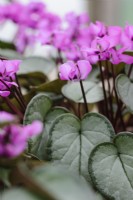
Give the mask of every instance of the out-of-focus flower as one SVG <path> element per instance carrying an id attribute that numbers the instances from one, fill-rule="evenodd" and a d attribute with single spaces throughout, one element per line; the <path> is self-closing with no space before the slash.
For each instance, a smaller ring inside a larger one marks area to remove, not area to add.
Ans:
<path id="1" fill-rule="evenodd" d="M 0 157 L 5 158 L 13 158 L 19 155 L 25 150 L 27 146 L 27 142 L 30 138 L 39 134 L 40 134 L 43 128 L 43 124 L 39 121 L 35 121 L 31 124 L 26 126 L 16 125 L 14 124 L 5 126 L 4 128 L 0 129 Z"/>
<path id="2" fill-rule="evenodd" d="M 109 41 L 111 45 L 112 46 L 114 46 L 112 47 L 119 45 L 121 42 L 122 28 L 119 26 L 108 26 L 107 29 L 107 34 L 109 37 Z"/>
<path id="3" fill-rule="evenodd" d="M 82 47 L 81 49 L 81 53 L 82 51 L 83 55 L 85 58 L 86 59 L 90 61 L 90 63 L 94 64 L 98 62 L 100 60 L 106 60 L 106 55 L 105 53 L 109 50 L 110 46 L 110 44 L 106 37 L 102 37 L 104 38 L 96 38 L 96 39 L 92 41 L 91 46 L 92 47 Z"/>
<path id="4" fill-rule="evenodd" d="M 15 77 L 15 73 L 18 71 L 19 67 L 21 61 L 19 60 L 0 60 L 0 96 L 1 96 L 5 97 L 10 95 L 10 89 L 13 85 L 16 86 L 18 85 L 13 81 Z"/>
<path id="5" fill-rule="evenodd" d="M 17 118 L 15 116 L 9 113 L 4 111 L 0 111 L 0 125 L 2 123 L 11 122 L 15 120 Z"/>
<path id="6" fill-rule="evenodd" d="M 76 31 L 77 33 L 79 29 L 81 29 L 87 25 L 88 25 L 89 21 L 90 21 L 89 17 L 87 13 L 83 13 L 80 15 L 76 15 L 76 13 L 72 12 L 71 12 L 67 14 L 66 13 L 65 20 L 67 23 L 67 31 L 72 35 L 76 33 Z"/>
<path id="7" fill-rule="evenodd" d="M 127 64 L 132 64 L 133 62 L 133 57 L 129 55 L 124 54 L 125 50 L 125 48 L 122 48 L 118 50 L 116 50 L 112 48 L 111 50 L 110 48 L 110 59 L 109 57 L 110 62 L 112 62 L 114 64 L 118 64 L 122 62 L 126 63 Z"/>
<path id="8" fill-rule="evenodd" d="M 77 61 L 77 63 L 72 62 L 74 61 L 69 61 L 63 64 L 59 67 L 59 75 L 61 80 L 77 80 L 77 81 L 81 80 L 85 80 L 90 72 L 91 72 L 92 68 L 91 64 L 88 61 L 84 60 L 81 60 Z"/>
<path id="9" fill-rule="evenodd" d="M 105 36 L 107 32 L 106 26 L 104 25 L 105 24 L 99 21 L 96 21 L 96 23 L 90 23 L 89 28 L 90 35 L 94 38 L 93 39 L 96 37 L 100 37 L 101 38 Z"/>
<path id="10" fill-rule="evenodd" d="M 68 33 L 67 35 L 67 32 L 63 31 L 57 31 L 53 34 L 52 41 L 53 46 L 60 50 L 64 50 L 69 49 L 70 46 L 72 42 L 70 37 Z"/>
<path id="11" fill-rule="evenodd" d="M 124 47 L 125 47 L 129 50 L 133 50 L 133 26 L 131 25 L 126 25 L 126 26 L 122 34 L 121 39 L 121 43 L 123 46 Z"/>
<path id="12" fill-rule="evenodd" d="M 59 16 L 49 12 L 45 11 L 43 14 L 43 18 L 38 22 L 38 27 L 36 27 L 40 30 L 45 31 L 51 31 L 51 32 L 59 29 L 61 25 L 61 21 L 62 22 L 60 17 Z"/>
<path id="13" fill-rule="evenodd" d="M 81 59 L 81 53 L 80 48 L 76 45 L 72 43 L 72 45 L 71 43 L 68 49 L 67 47 L 67 49 L 63 51 L 67 59 L 68 60 L 72 60 L 76 62 Z"/>
<path id="14" fill-rule="evenodd" d="M 14 41 L 15 43 L 16 48 L 19 53 L 23 53 L 25 50 L 27 46 L 31 45 L 33 46 L 35 44 L 36 38 L 34 33 L 33 30 L 24 26 L 20 26 L 17 33 Z"/>

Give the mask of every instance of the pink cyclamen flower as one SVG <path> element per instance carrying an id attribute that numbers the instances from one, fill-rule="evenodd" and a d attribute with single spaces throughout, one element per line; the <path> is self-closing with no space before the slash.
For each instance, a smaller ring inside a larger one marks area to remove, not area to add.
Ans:
<path id="1" fill-rule="evenodd" d="M 0 157 L 5 158 L 12 158 L 16 157 L 22 153 L 26 148 L 27 147 L 27 143 L 28 139 L 41 133 L 43 129 L 43 125 L 42 122 L 38 121 L 35 121 L 31 124 L 26 126 L 16 125 L 14 124 L 5 126 L 3 129 L 0 129 Z"/>
<path id="2" fill-rule="evenodd" d="M 89 31 L 90 33 L 93 37 L 93 39 L 96 37 L 100 37 L 101 38 L 105 36 L 106 34 L 106 30 L 107 32 L 106 27 L 102 22 L 98 21 L 94 22 L 96 23 L 90 23 L 89 27 Z"/>
<path id="3" fill-rule="evenodd" d="M 102 38 L 96 38 L 96 39 L 92 41 L 91 46 L 92 47 L 85 47 L 85 46 L 81 48 L 81 51 L 83 55 L 85 58 L 85 59 L 89 60 L 90 63 L 95 64 L 100 60 L 106 60 L 106 54 L 110 48 L 111 46 L 111 45 L 106 36 Z"/>
<path id="4" fill-rule="evenodd" d="M 61 80 L 85 80 L 90 72 L 91 72 L 92 68 L 91 63 L 90 65 L 89 61 L 84 60 L 81 60 L 77 61 L 77 63 L 72 62 L 74 61 L 69 61 L 63 64 L 59 67 L 59 75 Z"/>
<path id="5" fill-rule="evenodd" d="M 18 71 L 19 67 L 19 66 L 21 62 L 20 60 L 0 60 L 0 96 L 5 97 L 9 96 L 10 94 L 10 89 L 13 85 L 16 86 L 18 85 L 14 82 L 16 72 Z"/>

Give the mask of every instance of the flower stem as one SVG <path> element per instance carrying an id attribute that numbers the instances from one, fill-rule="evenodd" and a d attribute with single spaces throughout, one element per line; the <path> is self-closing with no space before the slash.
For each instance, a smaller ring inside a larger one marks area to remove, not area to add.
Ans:
<path id="1" fill-rule="evenodd" d="M 20 94 L 20 98 L 25 108 L 26 108 L 25 99 L 24 101 L 23 93 L 22 95 L 20 84 L 18 80 L 17 74 L 15 74 L 16 82 L 18 86 L 18 89 Z M 17 88 L 16 87 L 16 89 L 17 89 Z"/>
<path id="2" fill-rule="evenodd" d="M 110 119 L 113 124 L 114 124 L 113 117 L 113 105 L 111 93 L 110 79 L 109 74 L 109 67 L 107 59 L 106 62 L 106 70 L 107 74 L 106 72 L 107 76 L 108 89 L 109 95 L 109 99 L 110 111 L 110 115 L 111 119 Z"/>
<path id="3" fill-rule="evenodd" d="M 12 89 L 13 88 L 11 88 L 1 79 L 0 78 L 0 82 L 4 84 L 2 85 L 5 85 L 7 88 L 14 96 L 20 105 L 21 106 L 23 107 L 23 105 L 20 100 L 19 98 Z"/>
<path id="4" fill-rule="evenodd" d="M 87 102 L 84 89 L 82 80 L 80 80 L 80 85 L 83 97 L 84 100 L 85 110 L 87 114 L 89 112 L 87 104 Z"/>
<path id="5" fill-rule="evenodd" d="M 103 90 L 105 103 L 106 115 L 108 117 L 109 117 L 108 110 L 107 98 L 106 93 L 104 81 L 104 78 L 102 69 L 102 65 L 101 61 L 99 61 L 99 65 L 100 69 L 101 78 Z"/>
<path id="6" fill-rule="evenodd" d="M 124 132 L 126 130 L 123 118 L 121 110 L 121 106 L 117 93 L 115 86 L 115 78 L 114 67 L 112 63 L 111 62 L 111 67 L 113 79 L 113 86 L 115 94 L 117 105 L 118 109 L 117 112 L 119 115 L 120 121 L 121 119 L 121 124 L 123 128 Z"/>
<path id="7" fill-rule="evenodd" d="M 133 64 L 131 64 L 128 72 L 128 77 L 130 78 L 131 73 L 133 68 Z"/>
<path id="8" fill-rule="evenodd" d="M 19 111 L 19 109 L 12 104 L 8 97 L 4 98 L 3 98 L 8 106 L 14 113 L 18 115 L 18 116 L 22 121 L 23 117 L 23 113 L 22 115 L 21 111 Z"/>

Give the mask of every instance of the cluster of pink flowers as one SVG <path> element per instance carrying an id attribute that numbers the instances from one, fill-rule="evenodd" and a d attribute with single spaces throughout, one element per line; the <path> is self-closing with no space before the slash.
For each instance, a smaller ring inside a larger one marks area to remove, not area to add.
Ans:
<path id="1" fill-rule="evenodd" d="M 121 62 L 124 62 L 128 64 L 133 64 L 133 57 L 124 54 L 125 51 L 129 50 L 133 50 L 133 26 L 128 24 L 122 29 L 120 26 L 107 26 L 103 23 L 99 21 L 94 22 L 96 23 L 91 22 L 87 14 L 85 13 L 77 16 L 74 12 L 68 13 L 62 20 L 59 16 L 49 12 L 44 4 L 39 2 L 33 2 L 26 5 L 19 3 L 13 3 L 2 6 L 0 6 L 0 22 L 3 23 L 7 20 L 10 20 L 18 25 L 18 32 L 15 39 L 15 43 L 17 48 L 19 52 L 23 52 L 27 45 L 36 43 L 36 42 L 40 41 L 42 45 L 51 45 L 56 48 L 59 53 L 63 54 L 63 57 L 72 62 L 66 64 L 68 67 L 76 65 L 77 61 L 81 60 L 82 63 L 83 59 L 88 66 L 87 60 L 91 64 L 96 64 L 98 61 L 107 60 L 114 64 L 117 64 Z M 76 71 L 75 79 L 80 77 L 78 76 Z M 71 70 L 73 75 L 74 66 L 73 66 Z M 67 80 L 71 79 L 71 74 L 67 79 Z M 63 75 L 60 76 L 64 79 Z M 82 76 L 81 74 L 81 79 L 83 79 Z M 90 71 L 90 68 L 87 70 Z M 71 63 L 75 62 L 74 64 Z"/>
<path id="2" fill-rule="evenodd" d="M 32 2 L 26 5 L 19 3 L 12 3 L 0 6 L 0 22 L 1 24 L 8 20 L 18 25 L 18 31 L 15 38 L 15 44 L 19 52 L 23 53 L 27 45 L 32 44 L 35 42 L 36 38 L 36 32 L 41 29 L 45 30 L 45 31 L 49 30 L 53 31 L 60 23 L 60 18 L 56 15 L 53 14 L 47 11 L 46 8 L 44 4 L 40 2 Z"/>
<path id="3" fill-rule="evenodd" d="M 20 155 L 25 149 L 26 149 L 28 140 L 32 137 L 37 135 L 41 132 L 43 128 L 43 124 L 39 121 L 35 121 L 31 124 L 26 126 L 23 126 L 17 123 L 18 122 L 17 117 L 11 114 L 7 113 L 3 111 L 0 111 L 0 117 L 1 115 L 0 122 L 0 133 L 0 158 L 13 158 Z M 14 110 L 18 115 L 21 112 L 17 113 L 16 108 L 18 108 L 14 105 L 12 103 L 8 97 L 11 94 L 18 98 L 19 96 L 17 96 L 16 95 L 16 89 L 17 91 L 17 95 L 18 95 L 19 89 L 20 89 L 18 84 L 19 84 L 16 79 L 16 74 L 19 68 L 19 66 L 21 62 L 20 60 L 0 60 L 0 95 L 6 102 L 7 100 L 8 105 L 12 110 L 15 114 Z"/>
<path id="4" fill-rule="evenodd" d="M 72 12 L 67 14 L 62 20 L 59 16 L 47 11 L 46 6 L 42 3 L 36 2 L 25 5 L 18 3 L 13 3 L 0 6 L 0 22 L 1 24 L 8 20 L 9 20 L 18 25 L 18 31 L 14 41 L 18 51 L 23 53 L 28 44 L 34 44 L 39 41 L 43 45 L 51 45 L 57 50 L 59 57 L 57 58 L 59 66 L 59 75 L 61 80 L 73 80 L 83 82 L 80 80 L 85 80 L 88 76 L 92 69 L 92 65 L 105 60 L 109 61 L 114 65 L 123 62 L 127 64 L 133 64 L 133 57 L 125 54 L 125 51 L 133 51 L 133 26 L 128 24 L 123 28 L 116 26 L 107 26 L 103 23 L 99 21 L 91 22 L 87 14 L 85 13 L 78 15 Z M 42 122 L 36 121 L 31 124 L 26 126 L 22 126 L 18 124 L 9 124 L 0 129 L 0 157 L 8 157 L 10 158 L 18 156 L 22 152 L 23 152 L 27 145 L 27 141 L 29 138 L 38 134 L 42 131 L 43 127 Z M 25 112 L 25 104 L 21 90 L 16 78 L 17 71 L 21 62 L 20 60 L 0 60 L 0 95 L 7 103 L 14 113 L 21 114 L 11 103 L 10 98 L 6 98 L 11 94 L 13 88 L 14 96 Z M 0 125 L 6 122 L 14 121 L 15 117 L 4 112 L 0 112 L 1 117 L 0 121 Z"/>
<path id="5" fill-rule="evenodd" d="M 100 58 L 101 59 L 109 59 L 113 62 L 119 62 L 123 61 L 123 58 L 119 58 L 119 54 L 127 50 L 133 50 L 133 26 L 127 24 L 123 30 L 118 26 L 107 26 L 106 27 L 104 23 L 97 21 L 93 24 L 86 13 L 80 14 L 82 15 L 77 15 L 73 12 L 66 14 L 62 20 L 59 16 L 48 11 L 43 3 L 39 2 L 31 2 L 30 4 L 24 5 L 20 3 L 13 3 L 5 5 L 0 6 L 0 22 L 2 23 L 6 21 L 6 20 L 10 20 L 14 23 L 18 24 L 19 29 L 16 38 L 16 44 L 19 50 L 22 52 L 27 44 L 40 40 L 42 44 L 50 44 L 57 48 L 58 50 L 63 51 L 68 59 L 76 60 L 82 56 L 82 51 L 93 64 Z M 121 52 L 117 52 L 117 48 L 118 44 L 122 48 Z M 112 52 L 112 48 L 116 50 L 116 52 Z M 116 61 L 114 57 L 117 57 L 117 61 Z"/>
<path id="6" fill-rule="evenodd" d="M 4 126 L 3 128 L 0 128 L 0 158 L 13 158 L 21 154 L 27 147 L 27 143 L 29 138 L 36 136 L 42 132 L 43 128 L 43 124 L 39 121 L 35 121 L 31 124 L 26 126 L 23 126 L 18 124 L 10 123 L 14 121 L 16 117 L 10 114 L 3 111 L 1 113 L 0 111 L 0 116 L 4 117 L 0 119 L 0 124 L 6 123 L 8 122 L 9 124 Z"/>

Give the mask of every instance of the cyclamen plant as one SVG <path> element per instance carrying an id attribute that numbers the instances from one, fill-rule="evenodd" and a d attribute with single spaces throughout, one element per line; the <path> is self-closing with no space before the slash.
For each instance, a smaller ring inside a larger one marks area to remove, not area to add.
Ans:
<path id="1" fill-rule="evenodd" d="M 18 32 L 14 37 L 13 44 L 0 41 L 0 46 L 3 50 L 1 55 L 0 66 L 0 194 L 3 200 L 18 199 L 18 194 L 22 199 L 31 200 L 39 200 L 43 199 L 50 200 L 109 200 L 133 200 L 133 122 L 132 118 L 133 110 L 133 88 L 132 84 L 133 78 L 133 26 L 128 24 L 124 28 L 117 26 L 108 26 L 99 21 L 93 22 L 86 13 L 78 15 L 73 12 L 66 14 L 63 19 L 56 15 L 49 12 L 44 4 L 39 2 L 25 5 L 18 3 L 11 3 L 6 5 L 0 6 L 0 21 L 3 25 L 8 19 L 18 27 Z M 50 46 L 52 49 L 48 59 L 41 57 L 37 57 L 25 58 L 26 48 L 33 48 L 38 42 L 43 46 Z M 50 75 L 50 70 L 54 66 L 57 72 L 58 76 L 49 81 Z M 11 50 L 17 54 L 11 58 L 5 50 L 5 48 Z M 56 55 L 51 54 L 54 51 Z"/>

